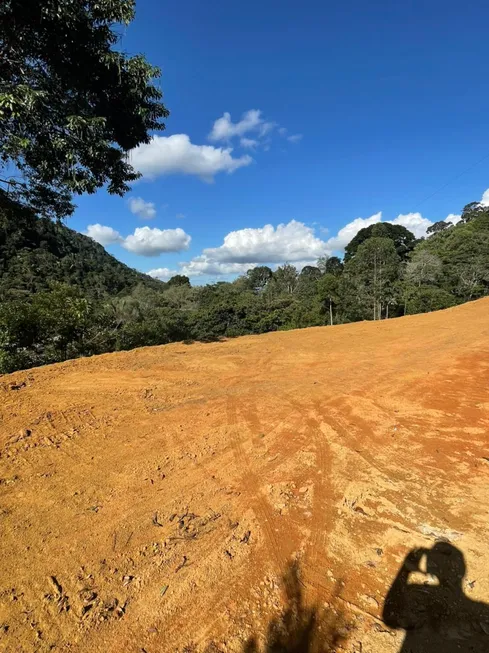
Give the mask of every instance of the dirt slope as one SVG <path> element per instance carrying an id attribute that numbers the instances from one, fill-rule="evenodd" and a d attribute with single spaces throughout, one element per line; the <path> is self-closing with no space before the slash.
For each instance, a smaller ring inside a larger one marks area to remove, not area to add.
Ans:
<path id="1" fill-rule="evenodd" d="M 321 649 L 334 639 L 333 650 L 368 653 L 400 651 L 405 632 L 389 629 L 382 621 L 383 601 L 407 553 L 415 547 L 430 548 L 439 539 L 451 542 L 465 555 L 468 571 L 463 586 L 467 598 L 489 600 L 489 299 L 445 311 L 378 323 L 365 323 L 246 337 L 218 344 L 171 345 L 75 361 L 0 378 L 0 651 L 136 652 L 187 651 L 240 651 L 251 636 L 257 639 L 246 651 L 260 650 L 270 620 L 292 620 L 297 607 L 306 621 L 315 605 Z"/>

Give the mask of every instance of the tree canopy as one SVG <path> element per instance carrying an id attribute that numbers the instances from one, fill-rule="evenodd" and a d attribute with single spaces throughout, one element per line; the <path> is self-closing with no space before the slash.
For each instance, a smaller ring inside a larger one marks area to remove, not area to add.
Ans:
<path id="1" fill-rule="evenodd" d="M 347 262 L 354 257 L 359 247 L 362 243 L 370 238 L 387 238 L 393 241 L 397 253 L 401 260 L 406 260 L 409 254 L 414 248 L 416 244 L 416 239 L 413 233 L 401 225 L 396 225 L 386 222 L 380 222 L 361 229 L 345 248 L 344 262 Z"/>
<path id="2" fill-rule="evenodd" d="M 44 215 L 62 217 L 72 213 L 72 194 L 91 193 L 105 185 L 110 193 L 123 195 L 138 175 L 127 160 L 128 151 L 140 144 L 149 142 L 151 130 L 164 129 L 163 120 L 169 113 L 161 101 L 162 94 L 154 81 L 161 73 L 140 55 L 128 56 L 117 47 L 122 29 L 134 18 L 134 0 L 4 0 L 0 5 L 0 175 L 3 187 L 0 196 L 6 194 Z"/>
<path id="3" fill-rule="evenodd" d="M 35 217 L 31 211 L 13 203 L 0 209 L 0 373 L 75 357 L 176 341 L 208 340 L 287 329 L 340 324 L 357 320 L 382 319 L 445 308 L 489 294 L 489 207 L 469 205 L 465 219 L 454 225 L 434 230 L 426 239 L 418 241 L 406 256 L 399 255 L 399 247 L 415 242 L 414 236 L 388 227 L 387 231 L 370 229 L 353 248 L 354 254 L 344 263 L 337 257 L 323 258 L 300 269 L 289 263 L 278 267 L 256 266 L 234 281 L 194 287 L 186 275 L 176 275 L 165 284 L 129 268 L 116 260 L 94 241 L 69 229 L 61 222 Z"/>

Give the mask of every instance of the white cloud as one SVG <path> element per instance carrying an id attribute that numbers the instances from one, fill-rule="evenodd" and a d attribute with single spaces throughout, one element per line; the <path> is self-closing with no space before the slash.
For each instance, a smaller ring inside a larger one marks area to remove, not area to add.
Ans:
<path id="1" fill-rule="evenodd" d="M 489 206 L 489 188 L 485 190 L 482 196 L 480 203 L 481 204 L 484 206 Z"/>
<path id="2" fill-rule="evenodd" d="M 236 123 L 232 123 L 230 112 L 225 112 L 222 117 L 216 120 L 208 137 L 212 141 L 228 141 L 235 137 L 240 137 L 249 132 L 256 132 L 261 137 L 267 134 L 276 126 L 274 122 L 266 121 L 262 118 L 262 112 L 256 109 L 252 109 L 244 113 L 241 120 Z"/>
<path id="3" fill-rule="evenodd" d="M 337 235 L 327 240 L 326 244 L 329 249 L 335 251 L 342 252 L 346 246 L 356 235 L 360 230 L 382 221 L 382 212 L 379 212 L 367 218 L 357 218 L 340 229 Z M 392 224 L 403 226 L 414 234 L 417 239 L 422 238 L 426 236 L 427 229 L 434 223 L 428 219 L 423 217 L 421 213 L 416 212 L 405 214 L 399 214 L 395 219 L 384 221 Z M 451 222 L 455 224 L 460 220 L 461 216 L 456 214 L 449 214 L 445 219 L 446 222 Z M 323 228 L 319 229 L 324 232 Z"/>
<path id="4" fill-rule="evenodd" d="M 120 233 L 111 227 L 98 224 L 88 225 L 85 234 L 104 246 L 117 243 L 129 251 L 136 254 L 149 257 L 168 252 L 178 252 L 188 249 L 192 238 L 180 228 L 163 230 L 156 228 L 152 229 L 146 226 L 135 229 L 134 233 L 123 238 Z"/>
<path id="5" fill-rule="evenodd" d="M 176 270 L 172 270 L 168 268 L 157 268 L 153 269 L 146 273 L 150 276 L 157 279 L 163 280 L 167 280 L 176 275 L 180 273 Z"/>
<path id="6" fill-rule="evenodd" d="M 129 209 L 132 213 L 136 215 L 142 219 L 147 219 L 149 220 L 155 218 L 156 214 L 155 204 L 151 202 L 147 202 L 140 197 L 131 197 L 128 201 Z"/>
<path id="7" fill-rule="evenodd" d="M 293 220 L 286 224 L 279 224 L 276 228 L 269 224 L 259 228 L 248 228 L 231 232 L 227 234 L 222 245 L 216 248 L 205 249 L 203 254 L 212 260 L 228 263 L 269 263 L 287 261 L 314 260 L 325 253 L 327 249 L 326 243 L 314 235 L 313 229 L 298 221 Z"/>
<path id="8" fill-rule="evenodd" d="M 126 237 L 121 245 L 129 251 L 139 255 L 151 257 L 167 252 L 176 252 L 188 249 L 191 239 L 191 237 L 180 228 L 163 230 L 146 227 L 136 228 L 133 234 Z"/>
<path id="9" fill-rule="evenodd" d="M 282 136 L 286 136 L 288 130 L 285 127 L 281 127 L 278 129 L 278 133 Z"/>
<path id="10" fill-rule="evenodd" d="M 295 134 L 287 137 L 287 140 L 292 143 L 297 143 L 301 141 L 303 137 L 303 135 L 301 134 Z"/>
<path id="11" fill-rule="evenodd" d="M 147 273 L 154 278 L 162 280 L 167 280 L 173 276 L 180 274 L 190 277 L 235 275 L 244 273 L 255 265 L 253 264 L 219 263 L 210 259 L 204 255 L 200 255 L 187 262 L 180 262 L 178 270 L 166 268 L 158 268 L 151 270 Z"/>
<path id="12" fill-rule="evenodd" d="M 461 215 L 459 214 L 449 214 L 445 219 L 444 221 L 446 222 L 450 222 L 453 224 L 457 224 L 461 219 Z"/>
<path id="13" fill-rule="evenodd" d="M 215 276 L 243 274 L 249 269 L 256 265 L 249 263 L 225 263 L 214 260 L 203 254 L 192 259 L 191 261 L 179 264 L 180 268 L 180 273 L 190 277 L 195 277 L 205 275 Z"/>
<path id="14" fill-rule="evenodd" d="M 327 247 L 333 251 L 342 251 L 346 246 L 360 230 L 381 221 L 382 217 L 382 212 L 379 212 L 367 218 L 357 218 L 352 221 L 339 230 L 338 234 L 327 241 Z"/>
<path id="15" fill-rule="evenodd" d="M 154 136 L 148 144 L 142 144 L 130 152 L 130 162 L 137 171 L 141 172 L 144 177 L 151 180 L 161 175 L 176 174 L 195 175 L 207 182 L 212 182 L 215 175 L 221 172 L 231 173 L 240 168 L 251 164 L 253 160 L 248 154 L 234 159 L 232 155 L 233 149 L 229 147 L 225 148 L 208 145 L 198 145 L 192 144 L 188 135 L 184 134 L 176 134 L 168 137 Z"/>
<path id="16" fill-rule="evenodd" d="M 258 145 L 259 143 L 256 139 L 252 139 L 245 137 L 244 137 L 240 139 L 240 143 L 243 148 L 251 149 L 255 149 Z"/>
<path id="17" fill-rule="evenodd" d="M 391 224 L 403 226 L 414 234 L 418 238 L 423 238 L 426 234 L 427 228 L 433 224 L 431 221 L 424 217 L 418 212 L 414 212 L 416 213 L 401 214 L 396 218 L 392 220 L 388 220 Z"/>
<path id="18" fill-rule="evenodd" d="M 85 234 L 100 244 L 104 246 L 120 242 L 123 240 L 119 232 L 112 228 L 113 227 L 104 226 L 99 223 L 88 225 Z"/>
<path id="19" fill-rule="evenodd" d="M 178 219 L 184 219 L 186 217 L 185 214 L 181 213 L 177 213 L 175 217 Z"/>

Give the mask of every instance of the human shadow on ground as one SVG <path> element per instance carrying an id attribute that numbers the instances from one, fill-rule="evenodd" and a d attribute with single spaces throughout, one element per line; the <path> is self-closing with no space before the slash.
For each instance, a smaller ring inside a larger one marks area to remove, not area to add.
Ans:
<path id="1" fill-rule="evenodd" d="M 298 562 L 292 562 L 288 567 L 283 577 L 283 583 L 285 591 L 285 606 L 281 613 L 269 623 L 265 636 L 260 643 L 256 637 L 251 637 L 243 647 L 243 653 L 327 653 L 336 651 L 338 644 L 347 642 L 349 631 L 349 625 L 336 599 L 339 591 L 334 592 L 328 604 L 320 607 L 316 605 L 308 606 L 305 601 L 299 566 Z"/>
<path id="2" fill-rule="evenodd" d="M 407 556 L 386 597 L 383 612 L 383 620 L 390 628 L 406 630 L 405 638 L 399 653 L 489 653 L 489 605 L 472 600 L 464 594 L 463 585 L 466 569 L 464 555 L 458 548 L 447 542 L 439 541 L 430 549 L 421 548 L 412 550 Z M 412 576 L 416 572 L 417 579 Z"/>

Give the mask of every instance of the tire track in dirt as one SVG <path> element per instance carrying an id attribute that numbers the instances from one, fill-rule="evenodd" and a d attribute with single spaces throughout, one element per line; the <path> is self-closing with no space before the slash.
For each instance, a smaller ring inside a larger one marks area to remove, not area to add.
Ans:
<path id="1" fill-rule="evenodd" d="M 326 551 L 327 537 L 331 529 L 332 513 L 332 485 L 331 481 L 332 467 L 332 455 L 326 443 L 325 437 L 320 428 L 321 417 L 315 404 L 303 405 L 285 393 L 283 398 L 295 409 L 296 413 L 302 417 L 316 449 L 317 455 L 317 470 L 314 482 L 314 500 L 311 519 L 312 523 L 311 536 L 309 545 L 310 557 L 306 557 L 302 567 L 306 574 L 304 580 L 318 594 L 320 589 L 329 593 L 330 589 L 322 582 L 324 575 L 319 570 L 322 550 Z"/>
<path id="2" fill-rule="evenodd" d="M 259 518 L 259 522 L 265 533 L 265 545 L 276 568 L 275 570 L 278 574 L 282 574 L 287 562 L 278 543 L 275 533 L 275 518 L 261 494 L 258 478 L 252 469 L 242 445 L 237 429 L 238 421 L 238 409 L 236 401 L 233 397 L 228 396 L 226 407 L 227 420 L 230 427 L 231 438 L 237 463 L 242 470 L 241 480 L 249 498 L 251 506 Z M 255 419 L 251 419 L 254 428 L 260 429 L 261 425 L 255 411 Z M 242 413 L 245 420 L 249 425 L 249 411 L 246 415 Z"/>

